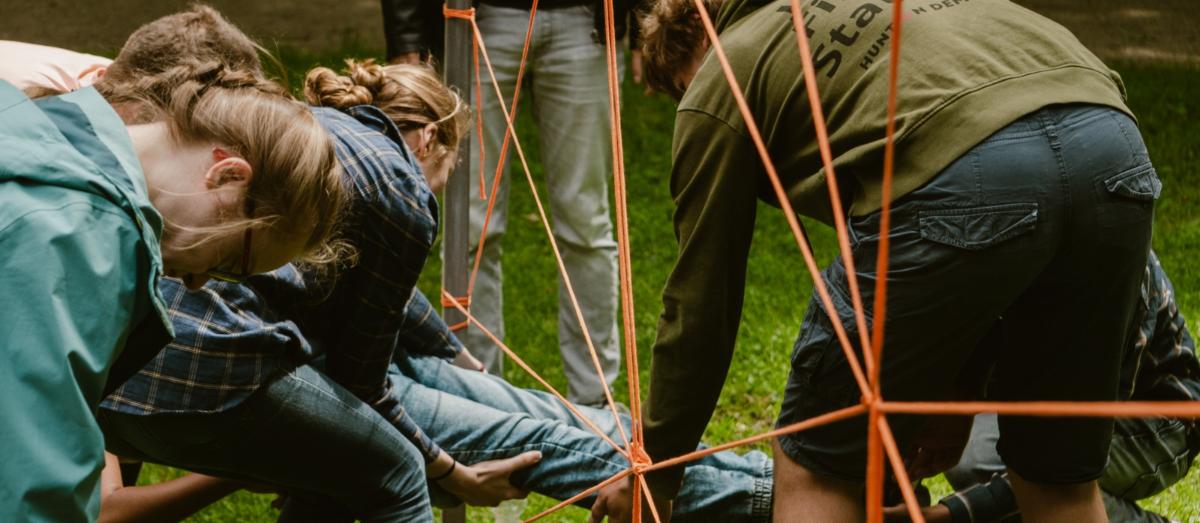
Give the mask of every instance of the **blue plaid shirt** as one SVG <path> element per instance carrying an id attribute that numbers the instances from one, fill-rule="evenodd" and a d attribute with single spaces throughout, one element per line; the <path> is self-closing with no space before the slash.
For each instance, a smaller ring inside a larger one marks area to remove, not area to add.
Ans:
<path id="1" fill-rule="evenodd" d="M 301 272 L 290 266 L 250 278 L 245 285 L 211 282 L 199 291 L 189 292 L 178 281 L 164 280 L 161 285 L 177 332 L 175 340 L 138 374 L 105 400 L 101 407 L 132 414 L 221 412 L 237 405 L 273 376 L 311 359 L 318 350 L 326 354 L 326 373 L 390 420 L 432 460 L 439 452 L 435 444 L 410 420 L 392 391 L 386 372 L 396 349 L 451 358 L 462 347 L 425 297 L 414 286 L 437 233 L 437 203 L 394 124 L 376 107 L 360 106 L 343 113 L 322 107 L 312 111 L 333 137 L 337 156 L 354 195 L 343 229 L 346 238 L 359 249 L 359 263 L 331 277 Z"/>

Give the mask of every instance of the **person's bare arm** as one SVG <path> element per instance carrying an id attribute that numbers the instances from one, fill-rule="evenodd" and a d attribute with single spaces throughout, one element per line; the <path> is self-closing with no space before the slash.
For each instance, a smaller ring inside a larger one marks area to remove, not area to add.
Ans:
<path id="1" fill-rule="evenodd" d="M 152 485 L 125 487 L 122 482 L 118 459 L 115 455 L 106 452 L 106 461 L 101 480 L 101 505 L 99 523 L 152 522 L 174 522 L 182 520 L 205 507 L 242 488 L 242 484 L 235 481 L 198 474 L 188 474 L 179 478 Z"/>

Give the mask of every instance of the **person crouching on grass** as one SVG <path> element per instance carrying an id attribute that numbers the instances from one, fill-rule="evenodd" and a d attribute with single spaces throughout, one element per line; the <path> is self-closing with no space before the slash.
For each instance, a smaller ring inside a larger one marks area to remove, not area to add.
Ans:
<path id="1" fill-rule="evenodd" d="M 898 107 L 888 299 L 882 396 L 892 401 L 944 401 L 978 342 L 1003 315 L 1010 344 L 997 359 L 992 397 L 1003 400 L 1111 401 L 1117 399 L 1117 377 L 1149 248 L 1154 202 L 1162 188 L 1125 100 L 1121 80 L 1060 25 L 1007 1 L 959 3 L 945 9 L 912 11 L 905 20 Z M 656 462 L 693 450 L 717 401 L 735 345 L 757 201 L 777 202 L 718 61 L 709 49 L 699 15 L 689 0 L 662 0 L 643 22 L 647 81 L 678 98 L 671 183 L 679 256 L 664 293 L 644 420 L 646 448 Z M 802 3 L 817 76 L 803 79 L 789 1 L 709 0 L 706 5 L 794 209 L 829 224 L 834 221 L 804 82 L 817 81 L 847 215 L 851 246 L 870 327 L 881 207 L 889 57 L 876 43 L 891 38 L 891 3 L 875 0 Z M 1113 428 L 1112 419 L 999 417 L 1001 453 L 1025 521 L 1096 521 L 1105 518 L 1095 479 L 1102 473 Z M 781 437 L 775 442 L 776 521 L 862 521 L 867 421 L 861 416 Z M 816 298 L 810 304 L 794 349 L 779 427 L 860 403 L 860 394 L 831 325 L 838 321 L 859 341 L 843 261 L 839 258 L 823 271 L 837 314 L 831 319 Z M 618 482 L 603 490 L 592 517 L 625 521 L 629 513 L 629 482 Z M 682 466 L 650 473 L 646 479 L 664 510 L 677 489 Z M 922 416 L 897 416 L 889 419 L 901 449 L 908 448 L 922 425 Z"/>

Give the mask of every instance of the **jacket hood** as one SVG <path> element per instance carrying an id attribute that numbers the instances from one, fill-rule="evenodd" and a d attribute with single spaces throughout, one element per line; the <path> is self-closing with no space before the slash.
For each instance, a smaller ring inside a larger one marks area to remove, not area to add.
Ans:
<path id="1" fill-rule="evenodd" d="M 130 215 L 142 232 L 143 240 L 157 254 L 163 219 L 150 203 L 144 175 L 123 122 L 104 99 L 91 87 L 61 95 L 32 101 L 9 83 L 0 81 L 0 142 L 6 145 L 0 149 L 0 181 L 24 181 L 35 184 L 56 186 L 97 195 L 112 202 Z"/>

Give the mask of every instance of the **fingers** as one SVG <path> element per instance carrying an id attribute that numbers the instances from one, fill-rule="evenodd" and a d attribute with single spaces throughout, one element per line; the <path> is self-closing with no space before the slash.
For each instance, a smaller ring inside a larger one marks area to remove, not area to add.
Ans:
<path id="1" fill-rule="evenodd" d="M 500 461 L 496 463 L 496 470 L 506 475 L 508 475 L 516 471 L 533 465 L 541 461 L 542 456 L 540 451 L 530 451 Z"/>

